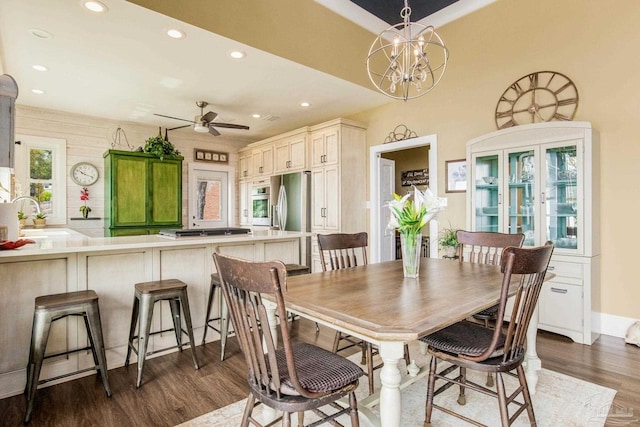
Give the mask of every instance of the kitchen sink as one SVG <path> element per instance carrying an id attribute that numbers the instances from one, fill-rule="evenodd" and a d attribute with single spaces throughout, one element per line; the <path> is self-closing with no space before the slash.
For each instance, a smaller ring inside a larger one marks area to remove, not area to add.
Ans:
<path id="1" fill-rule="evenodd" d="M 62 228 L 44 228 L 40 229 L 30 228 L 26 228 L 21 230 L 22 238 L 34 239 L 45 238 L 57 238 L 80 237 L 87 237 L 84 235 L 74 230 Z"/>

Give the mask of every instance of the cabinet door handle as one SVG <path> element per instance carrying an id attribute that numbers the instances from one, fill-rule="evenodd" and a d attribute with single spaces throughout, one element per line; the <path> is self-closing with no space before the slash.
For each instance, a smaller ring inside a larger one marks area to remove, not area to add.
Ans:
<path id="1" fill-rule="evenodd" d="M 548 267 L 547 269 L 552 271 L 555 270 L 555 266 L 548 266 Z"/>
<path id="2" fill-rule="evenodd" d="M 550 288 L 552 292 L 563 294 L 567 294 L 568 290 L 566 289 L 552 287 Z"/>
<path id="3" fill-rule="evenodd" d="M 545 204 L 546 197 L 545 196 L 545 192 L 542 192 L 541 195 L 541 204 Z"/>
<path id="4" fill-rule="evenodd" d="M 502 195 L 500 192 L 498 195 L 498 205 L 501 205 L 502 203 Z"/>

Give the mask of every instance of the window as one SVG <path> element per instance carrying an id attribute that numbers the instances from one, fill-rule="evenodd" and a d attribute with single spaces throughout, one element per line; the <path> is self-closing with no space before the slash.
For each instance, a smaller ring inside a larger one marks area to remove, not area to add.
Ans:
<path id="1" fill-rule="evenodd" d="M 16 135 L 16 140 L 21 142 L 16 147 L 15 154 L 16 196 L 31 196 L 38 201 L 42 212 L 47 215 L 47 224 L 66 224 L 66 140 L 54 138 Z M 35 215 L 36 211 L 34 204 L 24 201 L 20 208 L 32 219 Z"/>

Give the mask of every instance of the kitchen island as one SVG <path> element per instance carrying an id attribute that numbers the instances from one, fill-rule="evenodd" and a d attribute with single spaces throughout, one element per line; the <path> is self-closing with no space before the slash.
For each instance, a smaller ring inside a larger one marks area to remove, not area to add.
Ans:
<path id="1" fill-rule="evenodd" d="M 215 252 L 258 261 L 278 259 L 286 263 L 300 263 L 300 242 L 308 233 L 261 230 L 248 235 L 204 236 L 185 237 L 172 239 L 156 235 L 117 237 L 91 238 L 68 229 L 49 228 L 44 231 L 25 231 L 26 237 L 36 242 L 17 249 L 0 252 L 0 399 L 22 393 L 26 382 L 25 368 L 27 363 L 35 297 L 43 295 L 91 289 L 98 293 L 108 365 L 111 370 L 124 365 L 135 283 L 172 278 L 176 278 L 188 284 L 188 293 L 196 343 L 199 344 L 203 333 L 205 312 L 210 284 L 210 274 L 216 270 L 211 256 Z M 53 324 L 47 349 L 47 354 L 84 346 L 87 339 L 82 318 L 69 317 Z M 93 366 L 92 352 L 83 352 L 63 357 L 46 359 L 40 379 L 51 378 L 68 372 Z M 162 302 L 155 309 L 152 330 L 162 330 L 170 328 L 172 324 L 168 303 Z M 150 351 L 175 345 L 175 335 L 170 332 L 152 336 L 149 345 Z M 220 339 L 218 334 L 209 332 L 207 341 Z M 67 381 L 75 377 L 68 377 L 56 382 Z"/>

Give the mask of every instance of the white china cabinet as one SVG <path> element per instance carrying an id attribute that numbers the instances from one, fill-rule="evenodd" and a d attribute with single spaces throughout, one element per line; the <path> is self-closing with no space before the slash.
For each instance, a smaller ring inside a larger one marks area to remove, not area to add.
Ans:
<path id="1" fill-rule="evenodd" d="M 526 246 L 538 246 L 549 240 L 556 246 L 549 270 L 555 276 L 545 283 L 539 301 L 539 328 L 567 336 L 577 342 L 591 344 L 597 337 L 598 326 L 594 324 L 592 312 L 600 312 L 599 293 L 600 239 L 599 218 L 599 146 L 597 134 L 588 122 L 547 122 L 509 128 L 491 133 L 467 142 L 467 159 L 470 176 L 467 194 L 467 225 L 470 230 L 509 233 L 524 233 Z"/>

